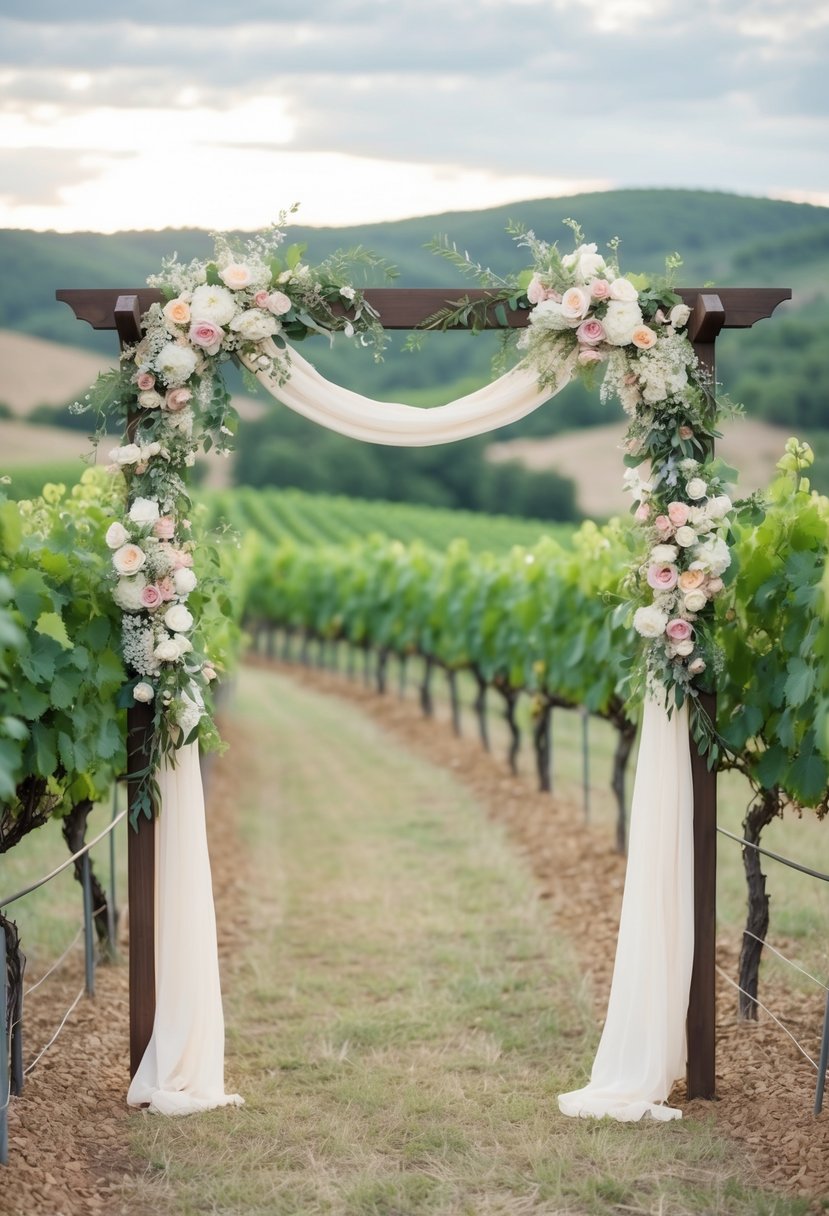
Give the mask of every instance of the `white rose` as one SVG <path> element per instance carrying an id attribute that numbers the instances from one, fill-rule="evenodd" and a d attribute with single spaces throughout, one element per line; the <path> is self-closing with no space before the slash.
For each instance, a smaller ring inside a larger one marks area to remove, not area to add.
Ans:
<path id="1" fill-rule="evenodd" d="M 184 605 L 179 603 L 171 606 L 164 615 L 164 622 L 171 631 L 176 632 L 185 632 L 192 628 L 194 623 L 194 619 L 192 615 Z"/>
<path id="2" fill-rule="evenodd" d="M 184 596 L 193 591 L 197 584 L 197 578 L 191 569 L 185 567 L 176 570 L 173 576 L 174 585 L 177 594 Z"/>
<path id="3" fill-rule="evenodd" d="M 111 524 L 105 535 L 105 542 L 110 549 L 119 549 L 129 541 L 129 534 L 122 524 L 116 521 Z"/>
<path id="4" fill-rule="evenodd" d="M 253 275 L 250 269 L 247 265 L 239 263 L 231 263 L 219 271 L 219 276 L 229 289 L 240 290 L 250 285 L 253 280 Z"/>
<path id="5" fill-rule="evenodd" d="M 642 313 L 637 303 L 617 300 L 611 300 L 602 321 L 608 342 L 612 345 L 622 346 L 630 344 L 635 329 L 643 323 Z"/>
<path id="6" fill-rule="evenodd" d="M 689 498 L 696 500 L 703 498 L 707 492 L 707 484 L 702 478 L 696 477 L 688 481 L 686 485 L 686 491 Z"/>
<path id="7" fill-rule="evenodd" d="M 129 518 L 132 522 L 142 525 L 154 523 L 158 520 L 160 514 L 158 501 L 141 497 L 137 497 L 132 504 L 129 511 Z"/>
<path id="8" fill-rule="evenodd" d="M 678 554 L 678 548 L 673 545 L 661 544 L 653 547 L 650 554 L 649 562 L 653 564 L 670 564 L 677 560 Z"/>
<path id="9" fill-rule="evenodd" d="M 258 309 L 249 309 L 235 317 L 230 324 L 230 328 L 246 340 L 258 341 L 270 336 L 278 331 L 279 325 L 274 316 Z"/>
<path id="10" fill-rule="evenodd" d="M 672 308 L 669 317 L 670 324 L 676 329 L 684 326 L 687 322 L 690 316 L 690 308 L 684 304 L 678 304 Z"/>
<path id="11" fill-rule="evenodd" d="M 164 400 L 162 396 L 154 390 L 147 390 L 139 393 L 137 399 L 139 407 L 146 409 L 153 409 L 161 407 Z"/>
<path id="12" fill-rule="evenodd" d="M 613 281 L 610 288 L 610 301 L 626 302 L 628 303 L 637 301 L 639 294 L 637 290 L 628 279 L 621 277 Z"/>
<path id="13" fill-rule="evenodd" d="M 710 498 L 706 505 L 706 509 L 708 514 L 712 520 L 718 520 L 724 518 L 731 510 L 733 505 L 729 495 L 720 495 Z"/>
<path id="14" fill-rule="evenodd" d="M 605 262 L 603 257 L 597 253 L 597 247 L 595 243 L 580 246 L 571 254 L 565 255 L 562 259 L 562 266 L 566 269 L 571 269 L 575 271 L 576 276 L 585 281 L 602 273 L 605 269 Z"/>
<path id="15" fill-rule="evenodd" d="M 640 607 L 635 613 L 633 622 L 635 630 L 642 636 L 648 638 L 657 638 L 663 635 L 668 622 L 668 614 L 653 606 L 653 605 Z"/>
<path id="16" fill-rule="evenodd" d="M 686 525 L 678 528 L 675 533 L 675 539 L 678 545 L 683 548 L 688 548 L 697 543 L 698 537 L 694 529 Z"/>
<path id="17" fill-rule="evenodd" d="M 151 684 L 142 681 L 135 685 L 133 691 L 133 696 L 135 701 L 143 703 L 148 703 L 152 701 L 154 697 L 154 690 Z"/>
<path id="18" fill-rule="evenodd" d="M 530 311 L 530 324 L 544 330 L 559 331 L 571 328 L 570 322 L 563 315 L 561 302 L 550 299 L 539 303 Z"/>
<path id="19" fill-rule="evenodd" d="M 689 592 L 685 595 L 684 602 L 685 610 L 691 613 L 696 613 L 702 611 L 706 604 L 708 598 L 704 591 L 697 589 Z"/>
<path id="20" fill-rule="evenodd" d="M 161 450 L 161 443 L 154 441 L 141 447 L 141 456 L 142 462 L 146 462 L 151 458 L 159 454 Z"/>
<path id="21" fill-rule="evenodd" d="M 109 454 L 109 458 L 111 462 L 123 466 L 138 463 L 141 458 L 141 448 L 136 444 L 128 444 L 112 449 Z"/>
<path id="22" fill-rule="evenodd" d="M 192 652 L 193 646 L 190 640 L 182 634 L 178 633 L 173 639 L 178 649 L 180 657 L 182 657 L 186 654 Z"/>
<path id="23" fill-rule="evenodd" d="M 709 503 L 705 508 L 701 507 L 690 507 L 688 517 L 688 523 L 699 532 L 704 532 L 708 530 L 711 521 L 708 510 Z"/>
<path id="24" fill-rule="evenodd" d="M 146 579 L 143 574 L 139 573 L 131 577 L 121 578 L 115 586 L 112 593 L 114 602 L 125 611 L 136 612 L 142 608 L 141 593 L 146 585 Z"/>
<path id="25" fill-rule="evenodd" d="M 217 673 L 213 667 L 205 664 L 202 669 L 202 673 L 205 679 L 208 683 L 216 679 Z"/>
<path id="26" fill-rule="evenodd" d="M 177 387 L 184 383 L 193 373 L 197 367 L 198 357 L 195 352 L 188 346 L 170 342 L 163 346 L 156 357 L 154 363 L 155 368 L 170 387 Z"/>
<path id="27" fill-rule="evenodd" d="M 346 284 L 339 289 L 339 294 L 345 299 L 349 301 L 354 301 L 356 293 L 354 287 Z"/>
<path id="28" fill-rule="evenodd" d="M 675 644 L 673 648 L 676 655 L 683 657 L 689 656 L 694 651 L 694 642 L 690 638 Z"/>
<path id="29" fill-rule="evenodd" d="M 201 285 L 194 291 L 191 303 L 191 315 L 194 319 L 209 321 L 220 327 L 227 325 L 233 318 L 236 312 L 236 303 L 232 294 L 226 287 L 215 285 Z"/>
<path id="30" fill-rule="evenodd" d="M 178 646 L 175 640 L 170 637 L 166 637 L 156 645 L 153 655 L 159 662 L 167 662 L 178 661 L 181 657 Z"/>

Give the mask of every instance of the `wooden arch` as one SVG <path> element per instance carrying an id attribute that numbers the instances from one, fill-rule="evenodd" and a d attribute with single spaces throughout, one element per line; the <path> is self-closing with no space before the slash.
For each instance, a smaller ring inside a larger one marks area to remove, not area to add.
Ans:
<path id="1" fill-rule="evenodd" d="M 691 739 L 694 803 L 694 956 L 687 1024 L 688 1037 L 687 1098 L 715 1098 L 715 946 L 717 812 L 717 778 Z M 130 1069 L 134 1076 L 152 1034 L 155 1006 L 154 830 L 151 821 L 143 817 L 129 837 L 128 897 L 130 926 L 129 972 L 130 992 Z M 676 288 L 691 312 L 687 330 L 699 360 L 714 376 L 716 339 L 724 328 L 745 329 L 771 316 L 778 305 L 792 296 L 791 288 Z M 69 305 L 77 319 L 86 321 L 95 329 L 116 331 L 122 347 L 135 344 L 141 338 L 141 318 L 151 304 L 164 300 L 160 292 L 151 288 L 121 289 L 58 289 L 56 299 Z M 366 289 L 364 296 L 377 311 L 384 328 L 392 330 L 417 329 L 436 312 L 458 298 L 458 289 Z M 128 711 L 128 774 L 135 774 L 146 768 L 152 712 L 149 706 L 138 705 Z M 528 326 L 528 310 L 506 310 L 506 322 L 511 329 Z M 716 698 L 705 693 L 701 700 L 712 720 L 716 720 Z M 462 292 L 471 301 L 487 301 L 490 293 L 481 289 Z M 488 312 L 486 328 L 504 328 L 492 309 Z M 129 777 L 129 799 L 132 806 L 138 782 L 136 777 Z"/>

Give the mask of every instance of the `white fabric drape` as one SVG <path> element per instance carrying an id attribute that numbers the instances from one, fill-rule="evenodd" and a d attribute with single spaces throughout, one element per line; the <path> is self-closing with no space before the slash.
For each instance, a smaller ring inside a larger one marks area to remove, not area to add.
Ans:
<path id="1" fill-rule="evenodd" d="M 661 1121 L 681 1117 L 681 1111 L 664 1105 L 673 1084 L 684 1072 L 686 1053 L 685 1027 L 693 957 L 693 798 L 687 704 L 669 716 L 662 704 L 649 696 L 645 705 L 631 811 L 629 852 L 615 964 L 606 1020 L 588 1086 L 559 1096 L 560 1111 L 569 1116 L 611 1116 L 622 1121 L 637 1120 L 647 1113 Z"/>
<path id="2" fill-rule="evenodd" d="M 397 446 L 429 446 L 458 440 L 490 431 L 526 416 L 564 388 L 572 377 L 577 365 L 575 351 L 564 363 L 557 384 L 551 388 L 539 388 L 537 373 L 522 364 L 478 390 L 441 406 L 422 408 L 370 399 L 329 381 L 295 350 L 289 348 L 291 375 L 285 383 L 257 366 L 255 358 L 241 358 L 244 364 L 276 399 L 307 418 L 341 434 L 373 443 Z M 276 356 L 283 354 L 269 341 L 260 345 Z"/>
<path id="3" fill-rule="evenodd" d="M 152 1037 L 128 1091 L 127 1102 L 163 1115 L 184 1115 L 224 1105 L 243 1103 L 240 1096 L 224 1092 L 224 1025 L 219 976 L 216 927 L 198 747 L 194 742 L 177 751 L 175 768 L 163 763 L 159 771 L 160 811 L 156 824 L 156 1008 Z"/>

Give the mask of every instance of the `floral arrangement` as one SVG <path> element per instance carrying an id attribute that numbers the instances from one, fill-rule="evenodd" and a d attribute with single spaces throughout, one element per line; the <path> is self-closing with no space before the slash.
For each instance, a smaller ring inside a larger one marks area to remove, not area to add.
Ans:
<path id="1" fill-rule="evenodd" d="M 567 220 L 577 247 L 567 253 L 512 224 L 507 231 L 532 255 L 533 267 L 512 278 L 503 278 L 475 263 L 442 238 L 433 242 L 432 249 L 477 278 L 488 291 L 481 309 L 528 308 L 529 323 L 516 340 L 524 360 L 538 375 L 540 383 L 554 388 L 576 373 L 590 379 L 601 375 L 601 399 L 618 398 L 630 421 L 625 440 L 626 488 L 632 493 L 634 518 L 645 529 L 645 553 L 637 555 L 628 582 L 630 600 L 619 608 L 646 643 L 646 673 L 651 684 L 670 690 L 677 705 L 691 694 L 704 736 L 713 730 L 698 704 L 698 692 L 705 687 L 718 660 L 711 639 L 712 601 L 723 592 L 729 568 L 732 503 L 724 488 L 737 474 L 711 456 L 719 422 L 731 405 L 716 399 L 708 372 L 699 362 L 685 330 L 691 313 L 673 287 L 681 259 L 671 254 L 662 279 L 620 272 L 617 240 L 610 243 L 606 258 L 573 221 Z M 447 328 L 475 308 L 467 297 L 430 318 L 429 327 Z M 646 478 L 636 470 L 648 461 Z"/>
<path id="2" fill-rule="evenodd" d="M 154 706 L 153 750 L 140 799 L 144 813 L 151 814 L 152 776 L 162 756 L 172 758 L 177 747 L 198 737 L 204 746 L 215 740 L 207 690 L 216 673 L 200 634 L 190 598 L 199 584 L 198 559 L 191 533 L 187 474 L 200 449 L 229 453 L 238 422 L 222 374 L 222 364 L 241 357 L 281 379 L 290 375 L 289 345 L 312 332 L 352 336 L 381 356 L 385 335 L 376 313 L 347 276 L 352 266 L 382 267 L 389 276 L 394 272 L 366 249 L 337 253 L 315 268 L 303 262 L 304 245 L 281 249 L 286 235 L 279 225 L 263 235 L 237 240 L 217 234 L 212 259 L 181 264 L 173 255 L 147 283 L 160 290 L 164 302 L 153 304 L 142 318 L 142 340 L 122 352 L 120 368 L 103 375 L 76 410 L 96 410 L 99 434 L 120 423 L 125 440 L 110 452 L 110 469 L 125 474 L 127 491 L 121 518 L 112 523 L 105 538 L 112 554 L 114 600 L 123 613 L 123 655 L 130 674 L 121 703 L 146 703 Z"/>

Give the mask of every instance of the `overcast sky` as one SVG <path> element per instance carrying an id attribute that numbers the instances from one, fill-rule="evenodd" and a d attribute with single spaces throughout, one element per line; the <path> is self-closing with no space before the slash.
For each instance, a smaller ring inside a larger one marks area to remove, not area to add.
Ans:
<path id="1" fill-rule="evenodd" d="M 588 189 L 635 186 L 704 188 L 829 203 L 829 0 L 461 0 L 224 0 L 202 0 L 192 5 L 155 0 L 129 6 L 86 0 L 4 0 L 0 25 L 0 227 L 110 230 L 178 226 L 258 228 L 296 200 L 303 223 L 342 224 L 485 206 Z"/>

